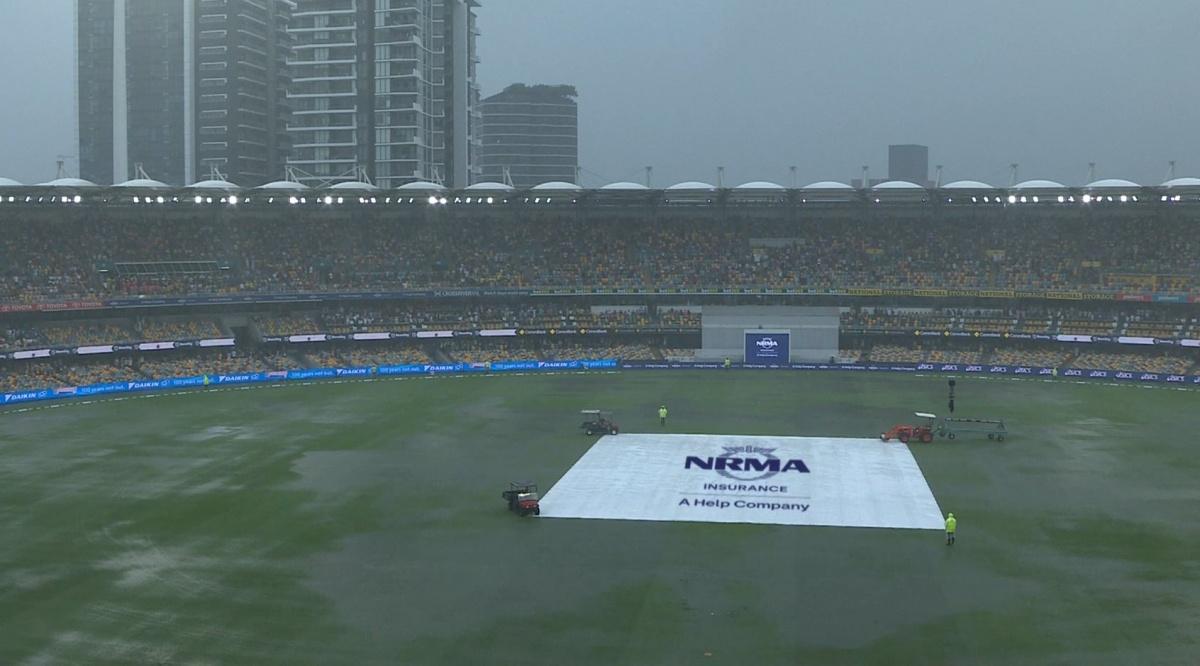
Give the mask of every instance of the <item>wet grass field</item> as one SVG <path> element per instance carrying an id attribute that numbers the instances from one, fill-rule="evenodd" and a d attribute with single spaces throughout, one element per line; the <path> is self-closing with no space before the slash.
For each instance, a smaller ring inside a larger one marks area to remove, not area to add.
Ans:
<path id="1" fill-rule="evenodd" d="M 529 478 L 548 490 L 594 441 L 577 430 L 579 408 L 612 409 L 625 432 L 660 432 L 654 410 L 664 401 L 670 408 L 669 432 L 871 437 L 915 411 L 945 407 L 945 378 L 841 376 L 794 373 L 681 371 L 583 375 L 439 378 L 183 393 L 0 415 L 0 664 L 308 664 L 696 664 L 1195 663 L 1200 657 L 1200 453 L 1200 393 L 1050 382 L 959 379 L 957 416 L 1005 417 L 1013 434 L 1003 444 L 968 436 L 911 447 L 941 507 L 959 517 L 959 544 L 948 549 L 938 532 L 808 527 L 517 519 L 498 497 L 510 480 Z"/>

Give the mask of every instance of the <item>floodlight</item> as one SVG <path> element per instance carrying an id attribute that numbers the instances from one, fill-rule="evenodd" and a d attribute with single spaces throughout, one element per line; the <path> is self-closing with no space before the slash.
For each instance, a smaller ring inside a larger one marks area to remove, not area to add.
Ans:
<path id="1" fill-rule="evenodd" d="M 230 195 L 228 199 L 228 203 L 231 205 L 237 205 L 239 202 L 239 198 L 235 195 Z"/>

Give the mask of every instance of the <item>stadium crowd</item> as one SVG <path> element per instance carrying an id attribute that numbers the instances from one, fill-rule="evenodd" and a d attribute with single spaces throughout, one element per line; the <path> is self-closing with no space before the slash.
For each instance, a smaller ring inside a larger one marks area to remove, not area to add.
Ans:
<path id="1" fill-rule="evenodd" d="M 702 287 L 998 289 L 1125 291 L 1193 291 L 1200 285 L 1200 242 L 1191 213 L 1146 212 L 1139 215 L 969 217 L 964 219 L 890 217 L 886 214 L 806 220 L 694 217 L 679 213 L 659 217 L 538 214 L 518 221 L 504 215 L 463 214 L 444 218 L 299 214 L 207 216 L 113 212 L 27 225 L 12 211 L 0 224 L 22 225 L 21 234 L 0 234 L 0 256 L 7 258 L 0 276 L 0 302 L 17 303 L 139 295 L 445 287 L 584 287 L 675 288 Z M 177 262 L 195 262 L 185 273 Z"/>

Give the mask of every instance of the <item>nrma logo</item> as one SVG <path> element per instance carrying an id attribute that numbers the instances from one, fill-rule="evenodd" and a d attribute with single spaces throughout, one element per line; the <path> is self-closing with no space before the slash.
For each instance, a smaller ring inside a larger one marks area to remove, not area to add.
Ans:
<path id="1" fill-rule="evenodd" d="M 779 342 L 772 338 L 763 338 L 756 341 L 755 345 L 761 349 L 772 350 L 779 346 Z"/>
<path id="2" fill-rule="evenodd" d="M 747 481 L 765 479 L 784 472 L 810 473 L 809 469 L 801 459 L 793 459 L 783 460 L 774 454 L 775 448 L 748 446 L 723 446 L 724 453 L 713 457 L 687 456 L 685 462 L 685 469 L 699 469 L 716 471 L 719 475 L 732 479 Z"/>

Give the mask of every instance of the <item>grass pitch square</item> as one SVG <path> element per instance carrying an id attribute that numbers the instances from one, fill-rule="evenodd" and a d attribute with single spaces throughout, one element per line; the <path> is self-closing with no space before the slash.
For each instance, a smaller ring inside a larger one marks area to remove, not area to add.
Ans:
<path id="1" fill-rule="evenodd" d="M 897 528 L 942 529 L 942 515 L 925 479 L 906 444 L 881 442 L 877 439 L 645 433 L 602 436 L 544 497 L 541 510 L 542 517 Z"/>

